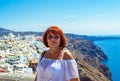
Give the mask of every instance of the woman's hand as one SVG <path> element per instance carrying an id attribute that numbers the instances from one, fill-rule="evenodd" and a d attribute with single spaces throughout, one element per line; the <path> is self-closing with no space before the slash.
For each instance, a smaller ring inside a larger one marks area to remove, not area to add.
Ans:
<path id="1" fill-rule="evenodd" d="M 80 79 L 78 78 L 74 78 L 69 81 L 80 81 Z"/>

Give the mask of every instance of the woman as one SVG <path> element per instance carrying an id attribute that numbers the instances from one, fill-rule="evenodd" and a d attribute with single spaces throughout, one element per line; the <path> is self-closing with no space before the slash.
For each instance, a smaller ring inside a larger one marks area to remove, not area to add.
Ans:
<path id="1" fill-rule="evenodd" d="M 42 58 L 39 62 L 37 68 L 37 74 L 35 80 L 36 81 L 80 81 L 79 79 L 78 68 L 77 70 L 77 65 L 76 61 L 75 61 L 73 56 L 69 51 L 65 51 L 64 49 L 66 45 L 66 38 L 64 34 L 60 28 L 56 26 L 50 26 L 45 32 L 43 36 L 43 42 L 45 46 L 49 48 L 49 50 L 45 51 L 42 56 Z"/>

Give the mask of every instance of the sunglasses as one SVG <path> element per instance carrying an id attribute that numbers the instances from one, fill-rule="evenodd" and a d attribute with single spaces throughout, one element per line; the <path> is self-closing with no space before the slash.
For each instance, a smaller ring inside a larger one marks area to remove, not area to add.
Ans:
<path id="1" fill-rule="evenodd" d="M 46 37 L 48 38 L 47 39 L 51 40 L 52 39 L 56 39 L 54 40 L 60 39 L 60 36 L 59 35 L 55 35 L 55 36 L 50 35 Z"/>

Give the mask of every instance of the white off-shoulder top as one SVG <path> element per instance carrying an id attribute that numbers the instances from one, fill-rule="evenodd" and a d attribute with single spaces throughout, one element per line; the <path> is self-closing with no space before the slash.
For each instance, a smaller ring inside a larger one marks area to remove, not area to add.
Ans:
<path id="1" fill-rule="evenodd" d="M 72 60 L 62 60 L 64 59 L 60 60 L 50 59 L 43 57 L 41 61 L 41 62 L 38 63 L 37 70 L 37 81 L 70 81 L 70 79 L 75 78 L 79 78 L 78 69 L 77 68 L 77 64 L 75 60 L 74 59 Z"/>

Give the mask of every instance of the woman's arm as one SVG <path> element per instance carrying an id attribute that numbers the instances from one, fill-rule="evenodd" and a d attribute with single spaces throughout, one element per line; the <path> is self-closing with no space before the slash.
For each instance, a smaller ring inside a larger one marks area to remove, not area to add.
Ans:
<path id="1" fill-rule="evenodd" d="M 74 78 L 69 81 L 80 81 L 80 79 L 78 78 Z"/>
<path id="2" fill-rule="evenodd" d="M 70 54 L 72 53 L 68 51 L 66 52 L 65 50 L 64 57 L 63 59 L 68 60 L 70 60 L 73 59 L 71 60 L 75 59 L 73 55 L 74 54 Z M 74 78 L 70 79 L 70 81 L 80 81 L 80 79 L 78 78 Z"/>
<path id="3" fill-rule="evenodd" d="M 37 76 L 36 74 L 34 81 L 37 81 Z"/>

